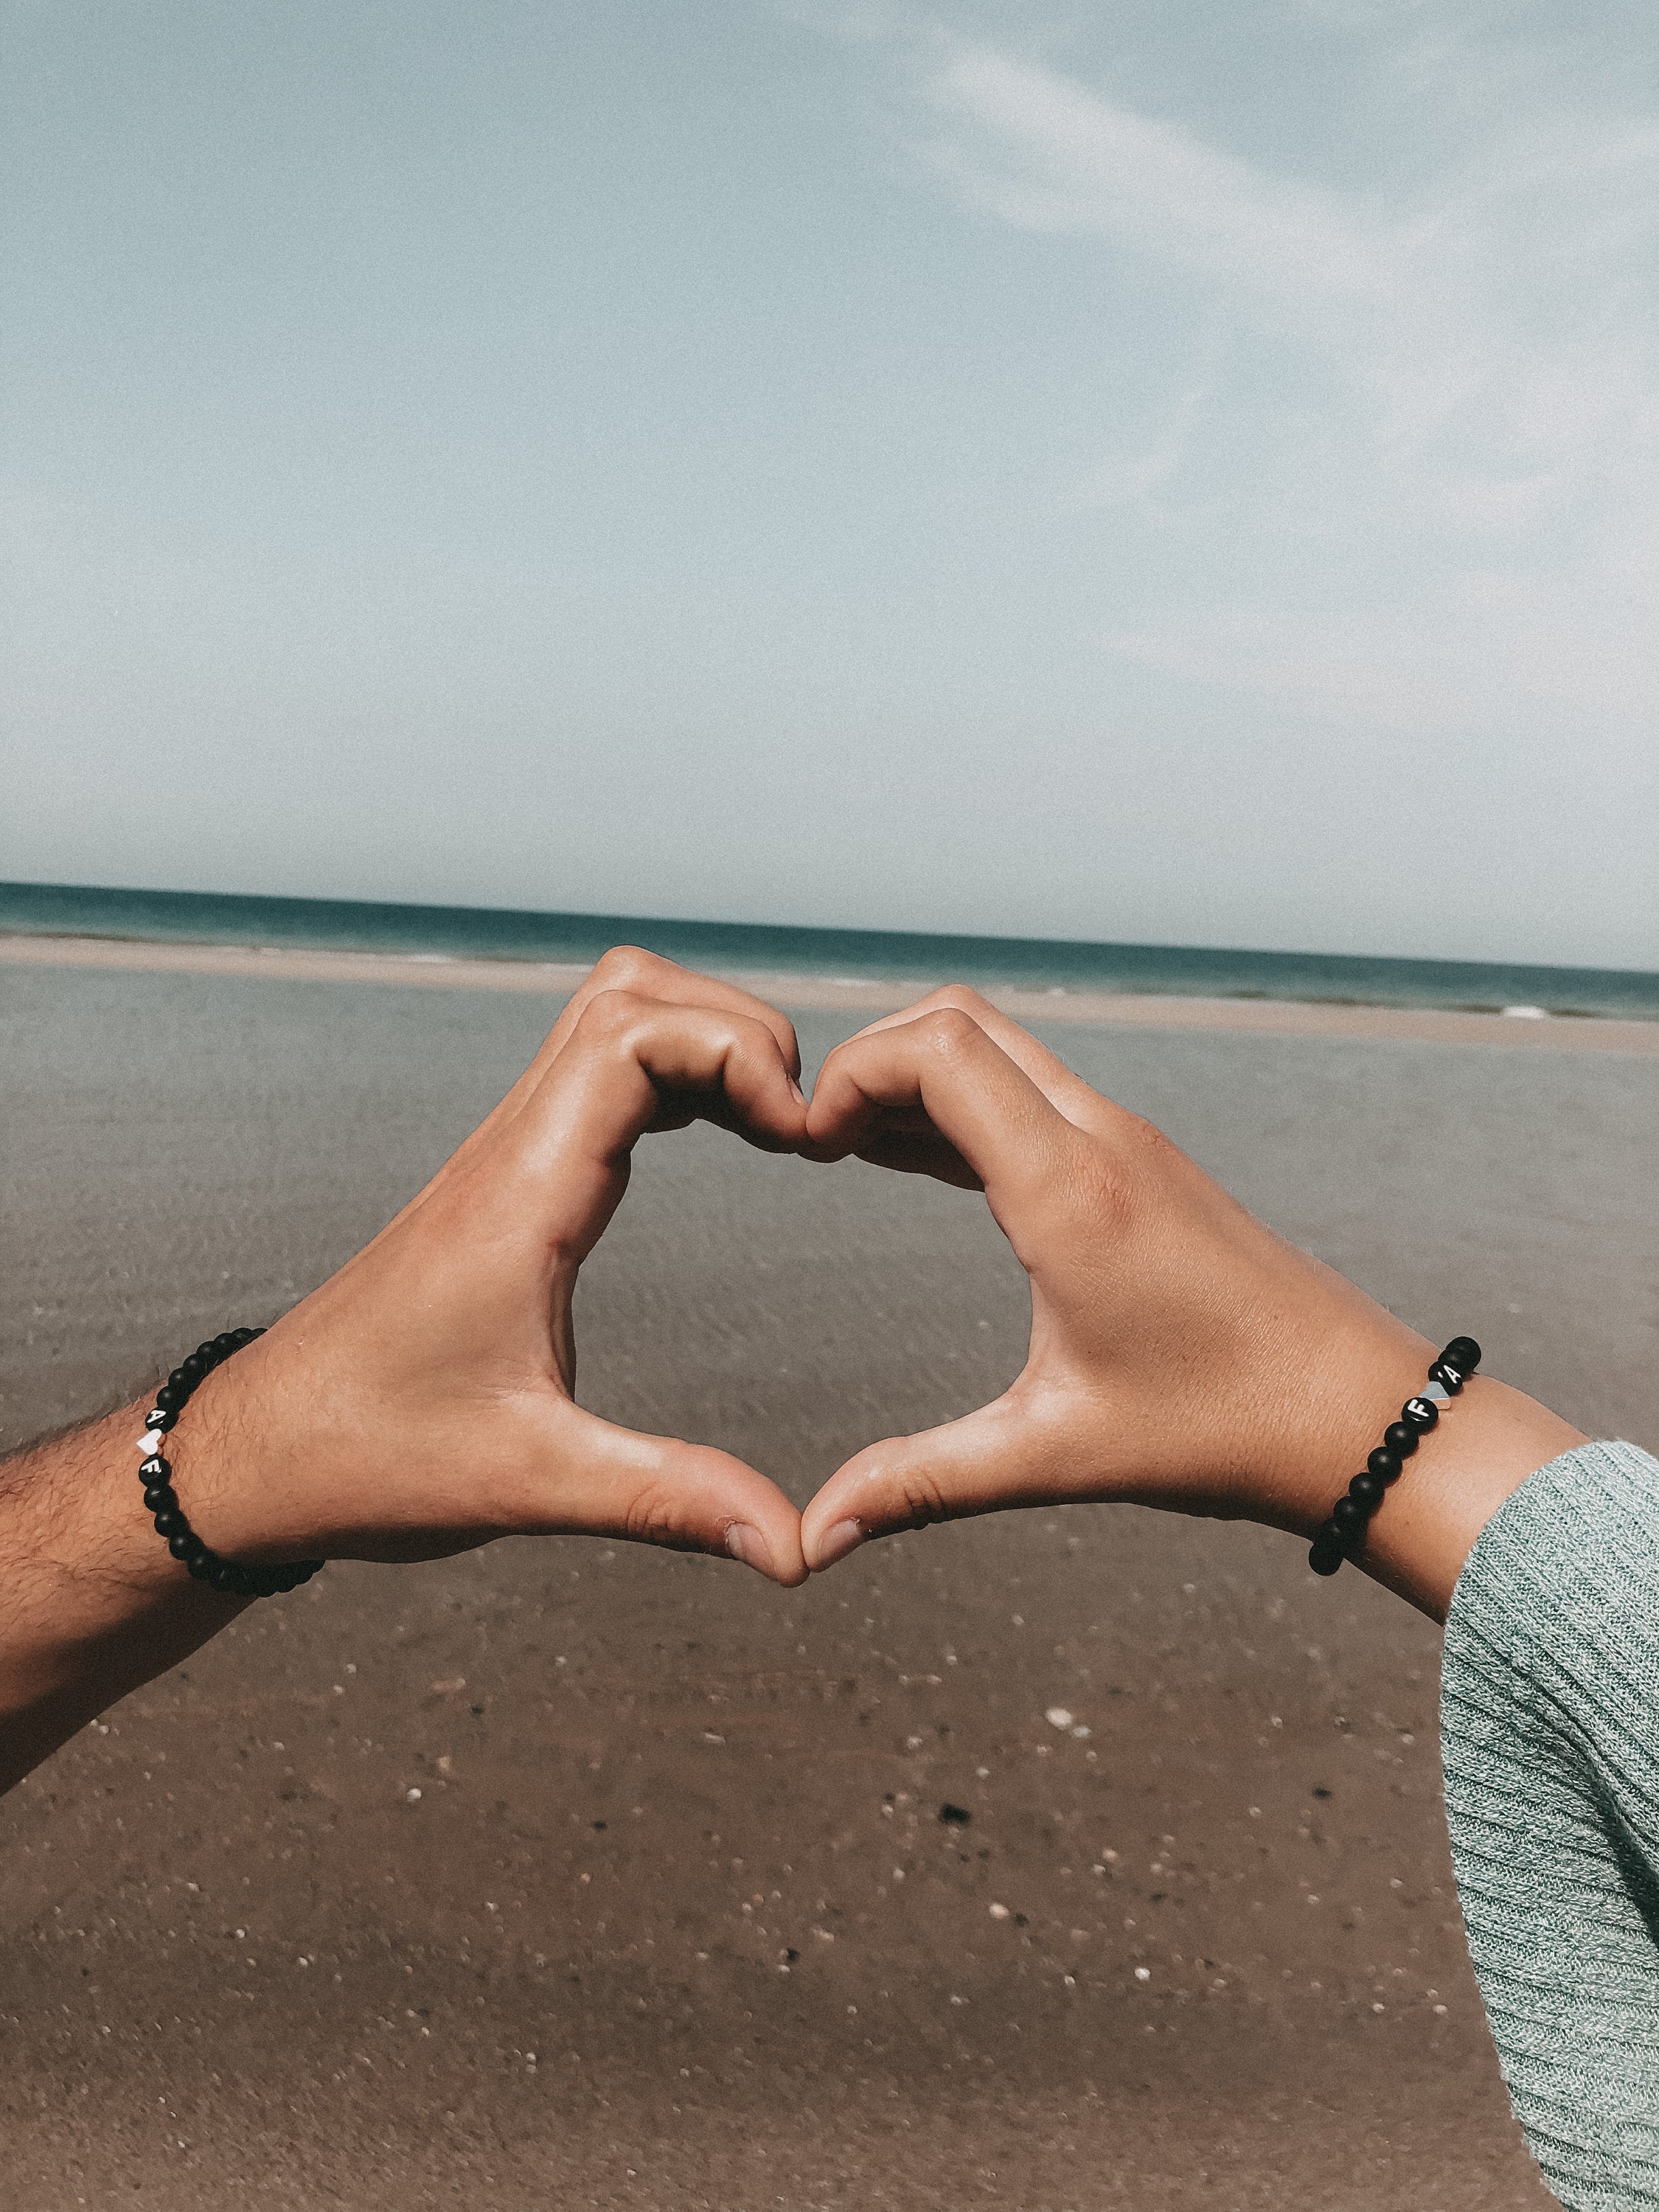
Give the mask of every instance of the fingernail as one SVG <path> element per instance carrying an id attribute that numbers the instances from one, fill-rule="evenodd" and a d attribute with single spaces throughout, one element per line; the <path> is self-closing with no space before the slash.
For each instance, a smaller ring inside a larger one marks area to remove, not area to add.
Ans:
<path id="1" fill-rule="evenodd" d="M 825 1568 L 841 1560 L 864 1540 L 864 1531 L 857 1520 L 848 1519 L 836 1524 L 828 1531 L 817 1547 L 817 1567 Z"/>
<path id="2" fill-rule="evenodd" d="M 726 1529 L 726 1546 L 732 1557 L 769 1578 L 775 1578 L 773 1563 L 769 1549 L 757 1530 L 746 1524 L 734 1522 Z"/>

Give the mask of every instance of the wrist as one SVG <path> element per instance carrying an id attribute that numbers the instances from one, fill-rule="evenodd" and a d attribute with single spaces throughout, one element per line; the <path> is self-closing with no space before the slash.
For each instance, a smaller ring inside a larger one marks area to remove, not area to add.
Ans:
<path id="1" fill-rule="evenodd" d="M 1440 1409 L 1441 1418 L 1389 1480 L 1351 1557 L 1358 1567 L 1437 1619 L 1444 1620 L 1459 1571 L 1476 1538 L 1508 1496 L 1536 1469 L 1586 1440 L 1568 1423 L 1520 1391 L 1479 1372 Z M 1261 1433 L 1275 1437 L 1252 1483 L 1252 1516 L 1311 1540 L 1410 1399 L 1423 1393 L 1439 1348 L 1334 1278 L 1340 1304 L 1323 1303 L 1316 1333 L 1305 1328 L 1298 1334 L 1318 1349 L 1291 1360 L 1293 1421 L 1264 1422 Z"/>
<path id="2" fill-rule="evenodd" d="M 221 1594 L 271 1595 L 270 1580 L 280 1591 L 309 1578 L 319 1565 L 306 1524 L 306 1491 L 293 1477 L 315 1439 L 316 1424 L 295 1418 L 288 1410 L 280 1361 L 271 1364 L 257 1343 L 223 1352 L 204 1346 L 201 1355 L 214 1360 L 193 1383 L 185 1381 L 174 1425 L 160 1437 L 158 1449 L 167 1470 L 154 1530 L 191 1577 L 209 1583 Z M 183 1527 L 165 1526 L 169 1512 L 181 1519 Z"/>
<path id="3" fill-rule="evenodd" d="M 1588 1441 L 1583 1433 L 1534 1399 L 1492 1377 L 1475 1375 L 1392 1486 L 1370 1526 L 1357 1562 L 1370 1575 L 1443 1623 L 1462 1565 L 1483 1529 L 1514 1491 L 1541 1467 Z"/>

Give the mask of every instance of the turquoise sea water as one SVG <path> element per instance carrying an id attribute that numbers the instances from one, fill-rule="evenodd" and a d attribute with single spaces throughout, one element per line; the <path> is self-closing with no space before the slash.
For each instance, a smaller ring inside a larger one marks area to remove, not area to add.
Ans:
<path id="1" fill-rule="evenodd" d="M 0 883 L 0 932 L 441 955 L 508 960 L 587 962 L 617 942 L 635 942 L 692 966 L 914 983 L 920 988 L 946 981 L 1030 988 L 1239 997 L 1487 1010 L 1524 1005 L 1561 1014 L 1659 1019 L 1659 973 L 1018 939 L 786 927 L 632 917 Z"/>

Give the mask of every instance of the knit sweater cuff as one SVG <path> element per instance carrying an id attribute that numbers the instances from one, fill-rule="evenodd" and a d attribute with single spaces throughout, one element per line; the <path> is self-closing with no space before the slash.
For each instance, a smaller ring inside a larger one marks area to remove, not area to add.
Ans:
<path id="1" fill-rule="evenodd" d="M 1552 2187 L 1573 2212 L 1659 2207 L 1659 1461 L 1626 1443 L 1583 1445 L 1538 1471 L 1509 1498 L 1475 1543 L 1457 1583 L 1447 1625 L 1442 1686 L 1442 1743 L 1451 1850 L 1472 1957 L 1514 2107 Z"/>

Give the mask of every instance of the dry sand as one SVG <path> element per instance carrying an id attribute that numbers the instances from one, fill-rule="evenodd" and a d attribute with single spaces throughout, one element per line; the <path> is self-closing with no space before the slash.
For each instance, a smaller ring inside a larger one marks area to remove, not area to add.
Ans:
<path id="1" fill-rule="evenodd" d="M 0 1805 L 0 2079 L 9 2201 L 23 2208 L 488 2208 L 1010 2207 L 1519 2212 L 1547 2203 L 1506 2106 L 1463 1951 L 1438 1806 L 1435 1630 L 1355 1575 L 1317 1583 L 1288 1539 L 1123 1510 L 1076 1509 L 968 1523 L 881 1546 L 794 1594 L 723 1565 L 577 1541 L 519 1542 L 416 1570 L 337 1565 L 118 1707 Z M 7 1168 L 2 1443 L 114 1401 L 219 1327 L 270 1316 L 335 1266 L 399 1204 L 514 1077 L 555 1002 L 507 992 L 296 980 L 263 961 L 259 977 L 8 963 L 1 971 Z M 1659 1437 L 1653 1334 L 1659 1061 L 1644 1051 L 1514 1051 L 1495 1042 L 1069 1024 L 1050 1040 L 1084 1073 L 1158 1120 L 1259 1209 L 1434 1334 L 1476 1333 L 1490 1363 L 1595 1432 Z M 620 1417 L 722 1442 L 771 1470 L 800 1499 L 856 1444 L 952 1413 L 1000 1388 L 1021 1358 L 1024 1283 L 977 1202 L 931 1185 L 762 1158 L 706 1130 L 653 1142 L 582 1291 L 583 1396 Z M 809 1061 L 857 1018 L 805 1014 Z"/>

